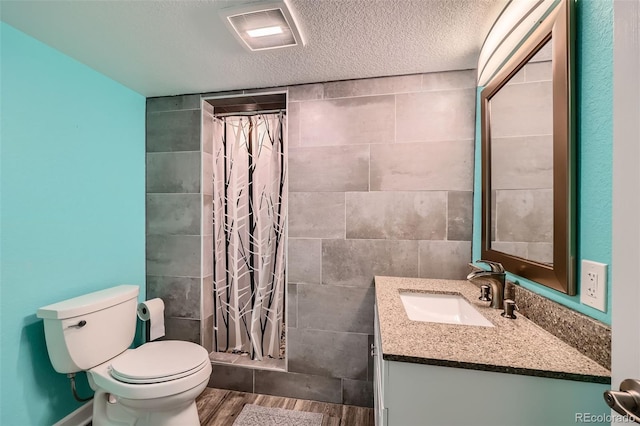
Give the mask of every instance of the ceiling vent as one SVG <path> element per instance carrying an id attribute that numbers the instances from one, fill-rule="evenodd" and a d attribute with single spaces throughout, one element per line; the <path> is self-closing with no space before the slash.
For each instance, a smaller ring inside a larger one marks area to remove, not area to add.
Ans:
<path id="1" fill-rule="evenodd" d="M 296 22 L 286 1 L 276 1 L 262 2 L 246 4 L 238 7 L 229 8 L 220 10 L 220 14 L 232 33 L 241 44 L 251 51 L 256 51 L 304 45 L 304 41 L 297 27 Z"/>

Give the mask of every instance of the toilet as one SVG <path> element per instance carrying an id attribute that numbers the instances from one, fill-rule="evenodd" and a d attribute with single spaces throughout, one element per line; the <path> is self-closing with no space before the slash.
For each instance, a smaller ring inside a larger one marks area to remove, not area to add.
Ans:
<path id="1" fill-rule="evenodd" d="M 200 425 L 195 400 L 207 385 L 212 370 L 207 351 L 195 343 L 170 340 L 149 342 L 135 349 L 129 349 L 133 341 L 136 327 L 136 312 L 139 287 L 134 285 L 120 285 L 39 308 L 36 316 L 44 320 L 45 337 L 48 353 L 54 369 L 59 373 L 70 374 L 86 370 L 90 386 L 94 392 L 92 425 L 97 426 L 114 426 L 118 425 L 155 426 Z"/>

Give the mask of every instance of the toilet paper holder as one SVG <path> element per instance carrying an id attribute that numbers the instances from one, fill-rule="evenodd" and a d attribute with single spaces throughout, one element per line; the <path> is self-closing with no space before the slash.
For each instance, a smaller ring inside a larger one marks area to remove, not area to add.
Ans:
<path id="1" fill-rule="evenodd" d="M 158 298 L 154 298 L 145 301 L 138 304 L 137 311 L 137 315 L 139 319 L 146 323 L 145 326 L 145 334 L 147 337 L 146 341 L 153 341 L 165 336 L 164 315 L 164 303 L 162 299 Z"/>

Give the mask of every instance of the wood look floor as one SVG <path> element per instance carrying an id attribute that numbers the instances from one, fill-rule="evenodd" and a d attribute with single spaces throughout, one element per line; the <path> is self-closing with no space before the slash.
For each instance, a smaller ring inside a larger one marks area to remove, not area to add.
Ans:
<path id="1" fill-rule="evenodd" d="M 268 407 L 282 408 L 291 410 L 318 413 L 324 414 L 322 426 L 374 426 L 374 409 L 368 408 L 281 397 L 256 394 L 210 388 L 206 388 L 196 401 L 200 420 L 202 426 L 231 426 L 236 418 L 240 413 L 245 404 L 253 404 Z"/>

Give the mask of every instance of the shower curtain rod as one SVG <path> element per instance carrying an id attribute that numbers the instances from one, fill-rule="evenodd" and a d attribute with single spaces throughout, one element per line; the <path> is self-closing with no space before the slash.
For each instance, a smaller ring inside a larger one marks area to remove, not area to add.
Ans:
<path id="1" fill-rule="evenodd" d="M 250 116 L 266 114 L 280 113 L 281 112 L 286 113 L 286 109 L 277 109 L 273 110 L 269 110 L 251 111 L 244 112 L 224 113 L 214 114 L 215 117 L 242 116 Z"/>

